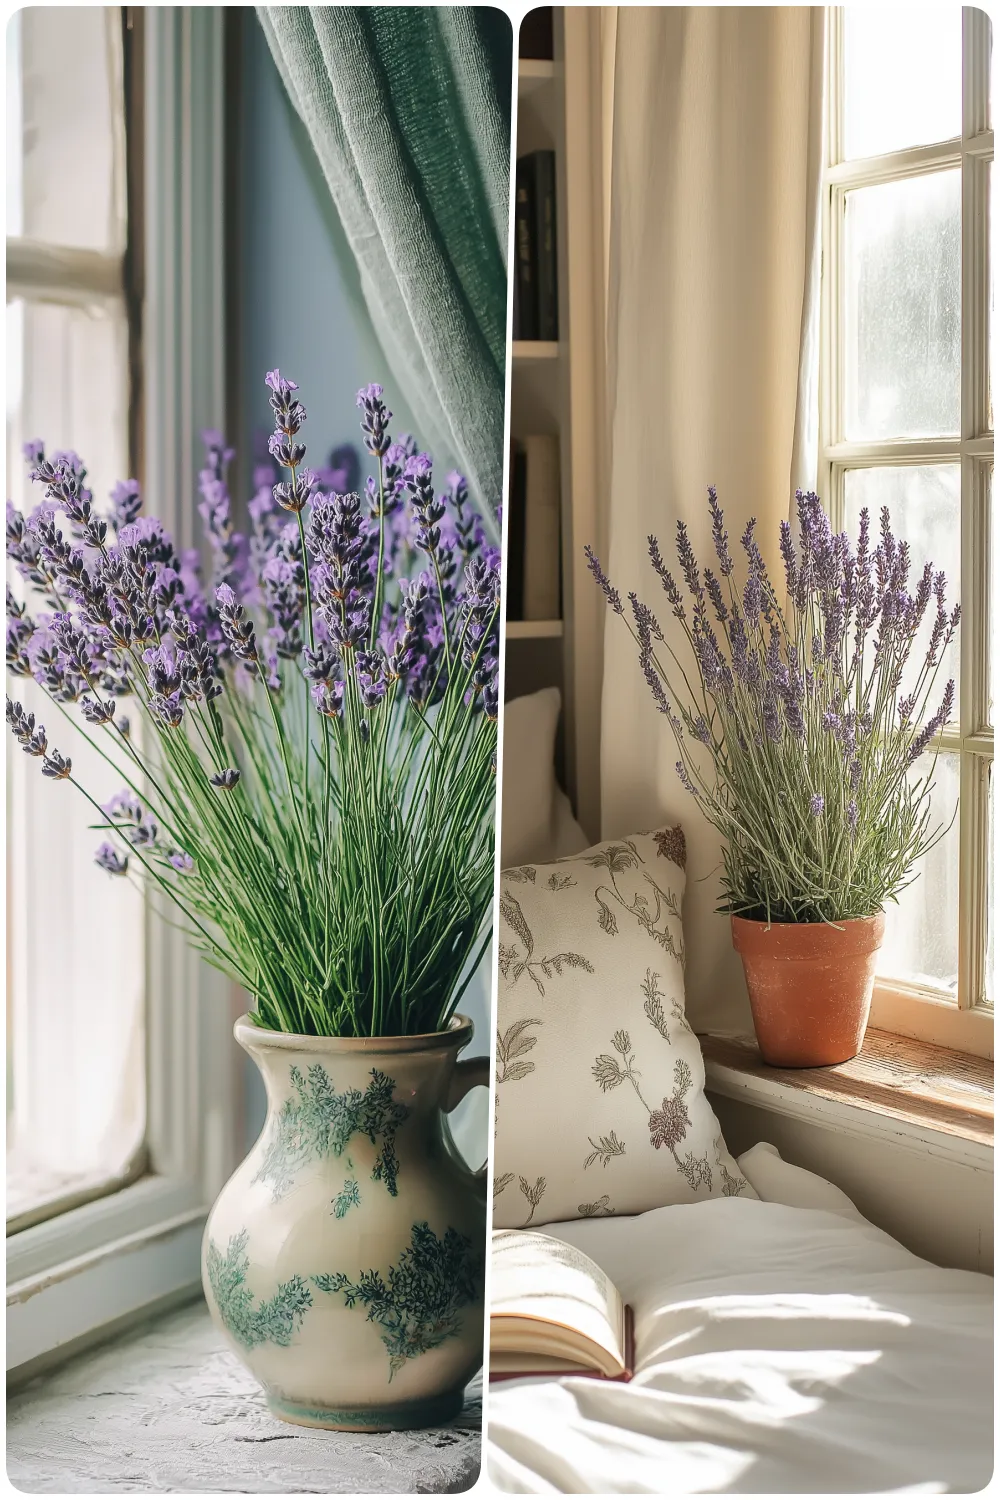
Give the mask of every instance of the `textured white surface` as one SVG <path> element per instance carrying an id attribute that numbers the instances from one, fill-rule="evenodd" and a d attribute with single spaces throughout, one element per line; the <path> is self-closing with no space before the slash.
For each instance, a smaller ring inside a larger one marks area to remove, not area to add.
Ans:
<path id="1" fill-rule="evenodd" d="M 269 1493 L 455 1493 L 469 1489 L 479 1473 L 481 1438 L 481 1387 L 478 1380 L 470 1386 L 462 1415 L 446 1427 L 411 1433 L 342 1434 L 295 1427 L 272 1417 L 255 1382 L 223 1344 L 200 1300 L 33 1381 L 8 1402 L 7 1475 L 21 1491 L 64 1493 L 210 1492 Z"/>

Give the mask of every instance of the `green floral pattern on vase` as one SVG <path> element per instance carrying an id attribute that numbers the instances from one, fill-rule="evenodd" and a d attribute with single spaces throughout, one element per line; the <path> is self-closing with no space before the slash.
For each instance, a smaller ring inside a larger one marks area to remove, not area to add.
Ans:
<path id="1" fill-rule="evenodd" d="M 229 1240 L 225 1254 L 211 1240 L 207 1251 L 206 1264 L 210 1287 L 222 1322 L 234 1339 L 248 1350 L 268 1342 L 287 1347 L 298 1328 L 306 1310 L 312 1306 L 312 1294 L 304 1278 L 297 1274 L 279 1285 L 274 1296 L 257 1304 L 254 1295 L 245 1283 L 250 1260 L 246 1252 L 249 1231 L 244 1229 Z"/>
<path id="2" fill-rule="evenodd" d="M 311 1162 L 329 1157 L 340 1157 L 353 1137 L 360 1134 L 381 1147 L 371 1174 L 374 1181 L 382 1181 L 391 1196 L 396 1196 L 398 1164 L 395 1148 L 396 1133 L 409 1114 L 407 1107 L 392 1100 L 395 1081 L 373 1067 L 367 1089 L 350 1088 L 338 1094 L 325 1068 L 319 1063 L 310 1066 L 305 1076 L 299 1066 L 292 1066 L 289 1077 L 294 1093 L 285 1099 L 279 1112 L 260 1167 L 253 1180 L 270 1183 L 275 1201 L 284 1195 L 294 1183 L 298 1171 Z"/>
<path id="3" fill-rule="evenodd" d="M 345 1216 L 349 1209 L 360 1205 L 360 1191 L 357 1181 L 349 1177 L 345 1182 L 344 1186 L 333 1202 L 333 1213 L 336 1218 L 341 1219 Z"/>
<path id="4" fill-rule="evenodd" d="M 411 1242 L 385 1276 L 376 1269 L 361 1272 L 356 1283 L 341 1271 L 312 1276 L 313 1285 L 322 1292 L 342 1294 L 348 1308 L 366 1307 L 368 1320 L 377 1325 L 389 1356 L 390 1382 L 406 1361 L 435 1348 L 460 1332 L 464 1309 L 482 1300 L 485 1252 L 464 1235 L 449 1227 L 440 1239 L 425 1221 L 412 1225 Z"/>

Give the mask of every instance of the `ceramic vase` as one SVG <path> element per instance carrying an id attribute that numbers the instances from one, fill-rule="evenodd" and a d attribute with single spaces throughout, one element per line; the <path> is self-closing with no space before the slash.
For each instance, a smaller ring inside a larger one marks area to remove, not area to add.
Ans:
<path id="1" fill-rule="evenodd" d="M 877 957 L 884 933 L 885 915 L 881 914 L 840 923 L 766 923 L 732 916 L 733 943 L 743 962 L 756 1035 L 763 1061 L 773 1066 L 797 1068 L 841 1064 L 861 1051 L 870 1010 Z"/>
<path id="2" fill-rule="evenodd" d="M 263 1388 L 274 1415 L 310 1426 L 375 1431 L 434 1425 L 452 1418 L 462 1407 L 464 1387 L 483 1362 L 486 1170 L 472 1173 L 453 1144 L 446 1117 L 472 1086 L 489 1082 L 489 1059 L 458 1060 L 473 1031 L 472 1022 L 457 1016 L 442 1033 L 406 1037 L 343 1039 L 299 1036 L 261 1030 L 244 1015 L 233 1032 L 263 1074 L 269 1107 L 261 1138 L 221 1192 L 206 1225 L 202 1259 L 203 1285 L 212 1317 Z"/>

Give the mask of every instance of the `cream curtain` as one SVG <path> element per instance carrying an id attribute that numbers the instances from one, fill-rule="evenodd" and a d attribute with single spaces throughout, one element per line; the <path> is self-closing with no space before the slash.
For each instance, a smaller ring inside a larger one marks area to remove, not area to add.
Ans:
<path id="1" fill-rule="evenodd" d="M 664 627 L 674 622 L 646 557 L 647 534 L 656 533 L 670 556 L 677 519 L 685 519 L 703 563 L 712 554 L 704 492 L 716 484 L 734 545 L 749 516 L 756 516 L 768 564 L 776 562 L 778 521 L 787 515 L 794 487 L 816 482 L 816 356 L 824 14 L 821 7 L 622 7 L 601 17 L 606 190 L 609 467 L 608 572 L 623 595 L 634 589 L 655 609 Z M 603 836 L 620 836 L 677 816 L 687 830 L 689 858 L 686 906 L 688 1012 L 696 1029 L 749 1029 L 749 1011 L 725 916 L 717 915 L 719 842 L 676 779 L 674 741 L 640 674 L 632 641 L 622 621 L 609 615 L 605 635 L 601 756 Z"/>

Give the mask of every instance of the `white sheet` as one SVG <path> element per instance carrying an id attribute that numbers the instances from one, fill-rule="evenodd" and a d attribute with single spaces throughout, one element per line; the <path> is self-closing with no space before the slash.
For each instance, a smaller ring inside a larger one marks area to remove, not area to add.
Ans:
<path id="1" fill-rule="evenodd" d="M 629 1386 L 578 1378 L 510 1382 L 490 1389 L 488 1472 L 498 1490 L 526 1493 L 938 1493 L 979 1491 L 992 1473 L 992 1280 L 980 1274 L 936 1268 L 905 1250 L 881 1230 L 838 1213 L 732 1198 L 655 1210 L 630 1220 L 591 1220 L 542 1227 L 581 1247 L 606 1269 L 636 1313 L 637 1374 Z"/>
<path id="2" fill-rule="evenodd" d="M 850 1198 L 838 1187 L 821 1176 L 784 1160 L 775 1146 L 768 1142 L 759 1142 L 736 1159 L 761 1201 L 779 1203 L 794 1207 L 829 1210 L 862 1223 L 868 1223 Z"/>

